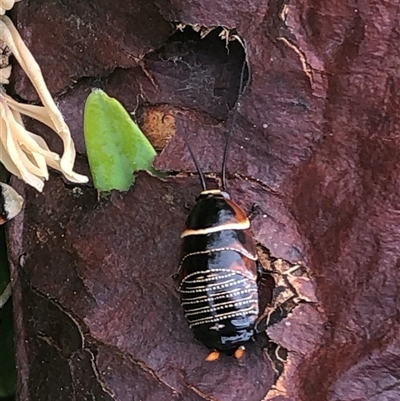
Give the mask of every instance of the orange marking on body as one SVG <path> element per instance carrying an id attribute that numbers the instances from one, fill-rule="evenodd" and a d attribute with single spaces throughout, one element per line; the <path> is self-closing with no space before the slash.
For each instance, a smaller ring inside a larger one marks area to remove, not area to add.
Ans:
<path id="1" fill-rule="evenodd" d="M 245 213 L 241 207 L 233 201 L 231 200 L 226 200 L 226 201 L 230 206 L 233 209 L 235 217 L 238 222 L 245 222 L 247 219 L 247 217 Z"/>
<path id="2" fill-rule="evenodd" d="M 210 362 L 217 361 L 215 360 L 219 359 L 220 353 L 218 351 L 214 350 L 215 351 L 209 352 L 211 353 L 207 356 L 206 361 Z"/>
<path id="3" fill-rule="evenodd" d="M 236 350 L 234 354 L 236 358 L 236 359 L 240 359 L 244 356 L 245 352 L 245 347 L 242 346 L 240 347 Z"/>

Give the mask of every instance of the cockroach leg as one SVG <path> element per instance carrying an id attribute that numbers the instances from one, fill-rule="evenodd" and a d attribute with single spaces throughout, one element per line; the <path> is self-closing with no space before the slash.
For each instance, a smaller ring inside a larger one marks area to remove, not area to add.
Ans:
<path id="1" fill-rule="evenodd" d="M 189 211 L 193 208 L 193 205 L 189 202 L 185 202 L 184 204 L 184 208 Z"/>
<path id="2" fill-rule="evenodd" d="M 263 210 L 261 208 L 257 203 L 253 203 L 249 212 L 248 217 L 250 221 L 254 220 L 255 217 L 259 215 L 264 214 Z"/>

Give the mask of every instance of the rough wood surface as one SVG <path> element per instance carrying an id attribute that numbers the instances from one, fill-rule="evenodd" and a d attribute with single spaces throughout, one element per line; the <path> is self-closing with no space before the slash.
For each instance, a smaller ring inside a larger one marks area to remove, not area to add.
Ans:
<path id="1" fill-rule="evenodd" d="M 160 0 L 155 2 L 38 0 L 18 2 L 13 17 L 41 66 L 50 87 L 70 125 L 80 153 L 77 169 L 88 172 L 82 133 L 82 105 L 92 87 L 101 87 L 120 100 L 140 120 L 150 110 L 168 106 L 177 131 L 158 157 L 156 167 L 178 173 L 195 171 L 181 136 L 185 130 L 205 171 L 219 173 L 225 129 L 229 126 L 237 94 L 244 53 L 239 43 L 231 43 L 229 52 L 215 30 L 203 39 L 189 28 L 174 34 L 173 22 L 210 27 L 236 28 L 244 43 L 250 76 L 240 103 L 229 165 L 231 195 L 249 213 L 256 203 L 258 212 L 253 216 L 253 231 L 261 250 L 269 249 L 271 257 L 307 265 L 316 289 L 316 303 L 299 305 L 288 317 L 268 330 L 269 338 L 289 351 L 284 373 L 274 387 L 274 372 L 262 346 L 256 340 L 240 364 L 228 357 L 211 364 L 204 361 L 206 349 L 194 340 L 183 318 L 173 278 L 178 263 L 181 226 L 200 188 L 195 177 L 173 176 L 163 181 L 141 173 L 131 191 L 100 202 L 91 186 L 75 189 L 53 174 L 42 195 L 15 183 L 26 195 L 26 209 L 9 228 L 9 244 L 12 266 L 20 400 L 95 400 L 329 401 L 394 401 L 400 398 L 400 301 L 399 297 L 400 279 L 400 151 L 400 1 L 256 1 Z M 36 100 L 28 84 L 19 76 L 14 92 L 23 99 Z M 49 139 L 51 148 L 61 145 Z"/>

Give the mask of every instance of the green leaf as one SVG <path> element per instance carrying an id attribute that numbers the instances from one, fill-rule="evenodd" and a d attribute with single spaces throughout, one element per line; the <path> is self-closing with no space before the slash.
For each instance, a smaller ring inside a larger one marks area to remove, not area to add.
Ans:
<path id="1" fill-rule="evenodd" d="M 148 140 L 137 125 L 133 121 L 128 113 L 116 99 L 109 97 L 103 90 L 95 89 L 88 97 L 85 105 L 84 118 L 84 133 L 88 158 L 95 187 L 101 191 L 110 191 L 114 189 L 125 191 L 134 183 L 134 172 L 141 170 L 154 170 L 151 166 L 155 156 L 156 152 Z"/>

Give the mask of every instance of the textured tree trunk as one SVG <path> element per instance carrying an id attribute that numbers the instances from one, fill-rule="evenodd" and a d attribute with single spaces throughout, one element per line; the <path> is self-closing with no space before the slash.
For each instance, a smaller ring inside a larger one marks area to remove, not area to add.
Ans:
<path id="1" fill-rule="evenodd" d="M 133 188 L 126 194 L 115 193 L 101 203 L 90 185 L 77 189 L 53 174 L 41 194 L 14 182 L 26 198 L 26 209 L 10 226 L 8 239 L 12 267 L 19 400 L 100 400 L 327 401 L 400 400 L 400 299 L 400 166 L 400 1 L 238 1 L 180 0 L 99 1 L 36 0 L 17 3 L 13 16 L 36 59 L 71 128 L 79 153 L 77 171 L 88 174 L 82 128 L 83 104 L 92 87 L 100 87 L 120 100 L 139 121 L 161 152 L 156 161 L 157 168 L 176 173 L 162 180 L 141 172 Z M 248 213 L 256 208 L 251 227 L 265 268 L 276 263 L 306 266 L 314 296 L 303 296 L 285 319 L 267 328 L 268 339 L 288 351 L 278 379 L 261 338 L 250 345 L 242 362 L 225 356 L 210 364 L 204 360 L 208 350 L 194 339 L 185 321 L 173 277 L 179 262 L 180 233 L 188 209 L 201 189 L 196 177 L 189 177 L 195 170 L 182 136 L 186 133 L 204 171 L 219 174 L 226 128 L 230 127 L 233 109 L 239 98 L 238 115 L 234 129 L 229 165 L 229 192 Z M 19 98 L 36 101 L 27 80 L 17 74 L 14 89 Z M 238 96 L 239 74 L 245 57 L 250 72 L 243 95 Z M 220 40 L 220 27 L 236 31 L 243 44 Z M 202 39 L 190 26 L 197 26 L 215 29 Z M 52 148 L 61 147 L 43 127 L 39 128 Z M 179 22 L 187 26 L 181 31 L 174 29 Z"/>

